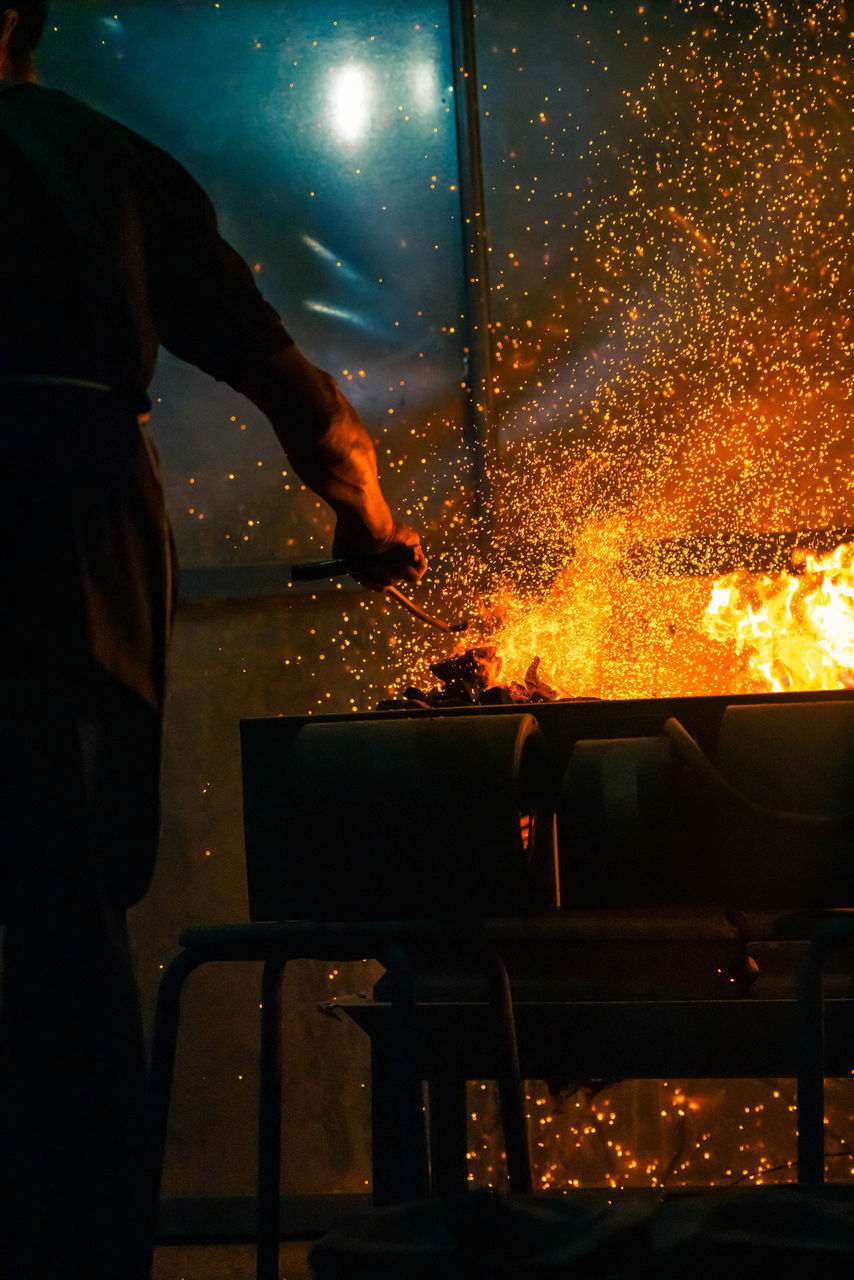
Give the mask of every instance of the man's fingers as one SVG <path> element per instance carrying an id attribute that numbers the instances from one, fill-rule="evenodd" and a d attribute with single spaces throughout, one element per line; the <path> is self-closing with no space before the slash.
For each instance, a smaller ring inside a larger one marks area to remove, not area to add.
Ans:
<path id="1" fill-rule="evenodd" d="M 360 563 L 351 570 L 352 576 L 363 585 L 373 590 L 381 591 L 397 582 L 417 583 L 423 576 L 427 568 L 427 560 L 419 544 L 407 544 L 385 551 L 374 559 Z"/>
<path id="2" fill-rule="evenodd" d="M 413 562 L 406 568 L 404 576 L 405 580 L 416 584 L 423 576 L 427 568 L 427 560 L 419 543 L 414 548 L 414 553 Z"/>
<path id="3" fill-rule="evenodd" d="M 397 582 L 417 583 L 427 570 L 427 562 L 417 532 L 401 522 L 396 522 L 390 535 L 382 541 L 374 541 L 364 536 L 364 531 L 341 523 L 340 518 L 333 546 L 333 553 L 349 562 L 351 576 L 363 586 L 379 591 Z"/>

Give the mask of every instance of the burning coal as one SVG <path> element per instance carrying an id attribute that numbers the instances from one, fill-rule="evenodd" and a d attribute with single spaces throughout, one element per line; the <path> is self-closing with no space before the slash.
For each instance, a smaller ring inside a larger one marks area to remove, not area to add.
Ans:
<path id="1" fill-rule="evenodd" d="M 377 710 L 425 709 L 469 705 L 503 705 L 556 701 L 557 693 L 540 675 L 540 659 L 535 657 L 526 671 L 523 682 L 511 681 L 505 684 L 501 680 L 502 661 L 494 647 L 485 646 L 466 650 L 459 654 L 432 664 L 429 671 L 440 681 L 428 691 L 410 686 L 404 690 L 402 696 L 381 701 Z"/>

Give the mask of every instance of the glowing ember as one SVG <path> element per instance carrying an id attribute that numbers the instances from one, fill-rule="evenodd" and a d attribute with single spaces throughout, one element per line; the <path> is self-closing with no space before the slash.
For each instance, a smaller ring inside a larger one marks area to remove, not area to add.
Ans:
<path id="1" fill-rule="evenodd" d="M 593 697 L 619 699 L 746 692 L 744 661 L 734 644 L 726 648 L 709 636 L 703 621 L 712 588 L 711 577 L 666 576 L 638 579 L 625 572 L 626 552 L 639 535 L 638 521 L 614 517 L 590 522 L 576 532 L 573 557 L 535 589 L 524 589 L 508 575 L 480 603 L 480 619 L 463 641 L 469 646 L 473 639 L 492 648 L 501 662 L 501 684 L 523 684 L 533 658 L 540 658 L 538 676 L 562 698 Z"/>
<path id="2" fill-rule="evenodd" d="M 716 582 L 704 620 L 708 634 L 715 640 L 734 643 L 746 657 L 758 691 L 823 690 L 854 686 L 854 544 L 843 544 L 824 557 L 806 554 L 804 572 L 797 576 L 783 573 L 769 575 L 734 572 Z"/>
<path id="3" fill-rule="evenodd" d="M 520 593 L 513 583 L 504 584 L 491 596 L 482 621 L 500 655 L 503 681 L 523 683 L 533 658 L 540 658 L 540 675 L 562 696 L 600 696 L 603 683 L 602 665 L 614 614 L 613 588 L 621 552 L 620 526 L 614 522 L 588 526 L 579 541 L 572 562 L 558 573 L 549 588 L 536 596 Z"/>

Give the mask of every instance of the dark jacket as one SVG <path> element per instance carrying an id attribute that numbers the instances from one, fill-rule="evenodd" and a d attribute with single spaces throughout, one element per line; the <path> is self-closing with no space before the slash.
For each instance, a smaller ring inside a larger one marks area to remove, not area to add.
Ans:
<path id="1" fill-rule="evenodd" d="M 175 160 L 145 139 L 65 94 L 38 86 L 0 83 L 0 540 L 0 584 L 6 621 L 0 632 L 0 662 L 11 686 L 71 691 L 95 669 L 106 670 L 153 705 L 162 704 L 164 658 L 174 580 L 171 544 L 154 454 L 141 421 L 160 344 L 219 379 L 234 381 L 291 341 L 273 309 L 261 297 L 249 267 L 219 235 L 212 205 L 197 184 Z"/>

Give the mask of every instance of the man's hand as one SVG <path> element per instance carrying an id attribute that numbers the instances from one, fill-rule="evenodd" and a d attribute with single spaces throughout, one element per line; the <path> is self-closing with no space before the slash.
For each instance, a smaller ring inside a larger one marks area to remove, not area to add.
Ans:
<path id="1" fill-rule="evenodd" d="M 347 560 L 350 574 L 363 586 L 379 591 L 398 581 L 418 582 L 427 569 L 427 561 L 421 548 L 418 534 L 406 525 L 395 521 L 387 538 L 377 539 L 359 523 L 346 515 L 339 515 L 333 545 L 333 556 Z"/>

